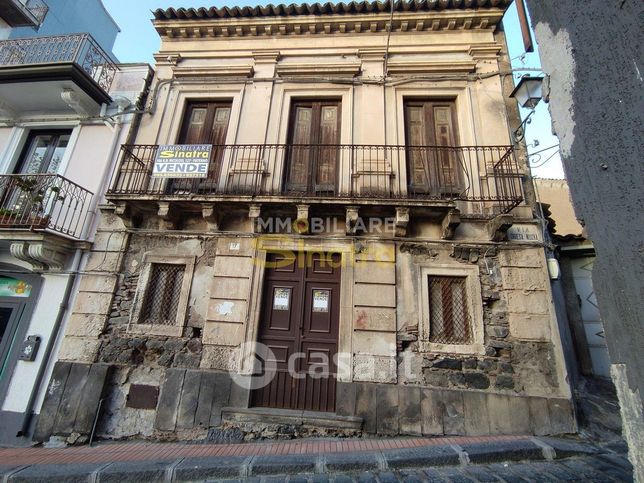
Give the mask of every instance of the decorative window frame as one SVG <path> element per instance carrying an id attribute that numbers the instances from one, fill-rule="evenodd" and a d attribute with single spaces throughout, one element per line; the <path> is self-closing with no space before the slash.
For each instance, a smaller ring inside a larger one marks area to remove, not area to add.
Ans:
<path id="1" fill-rule="evenodd" d="M 196 258 L 192 256 L 155 255 L 145 254 L 143 260 L 143 267 L 139 279 L 128 326 L 128 333 L 181 337 L 185 326 L 188 305 Z M 149 287 L 150 278 L 153 264 L 167 264 L 184 265 L 185 269 L 177 309 L 175 324 L 171 325 L 143 324 L 138 322 Z"/>
<path id="2" fill-rule="evenodd" d="M 419 323 L 419 351 L 424 352 L 433 352 L 459 354 L 485 354 L 483 310 L 478 266 L 433 265 L 420 267 L 420 275 L 419 314 L 421 319 Z M 429 290 L 428 276 L 464 277 L 467 294 L 466 298 L 467 308 L 470 319 L 472 334 L 472 344 L 442 344 L 429 341 L 430 331 Z"/>

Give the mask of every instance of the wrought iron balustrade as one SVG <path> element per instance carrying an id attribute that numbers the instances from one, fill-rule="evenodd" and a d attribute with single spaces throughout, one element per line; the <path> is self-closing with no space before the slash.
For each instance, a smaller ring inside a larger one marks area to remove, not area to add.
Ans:
<path id="1" fill-rule="evenodd" d="M 92 195 L 90 191 L 63 177 L 55 174 L 14 174 L 10 175 L 0 175 L 0 230 L 13 229 L 26 229 L 38 231 L 49 230 L 79 239 L 88 220 L 89 211 Z"/>
<path id="2" fill-rule="evenodd" d="M 497 212 L 508 212 L 523 200 L 521 173 L 511 146 L 459 147 L 427 146 L 251 144 L 235 145 L 213 145 L 208 176 L 203 178 L 183 179 L 171 179 L 152 176 L 158 145 L 122 145 L 120 163 L 108 192 L 109 196 L 125 196 L 192 198 L 203 196 L 252 197 L 272 196 L 306 198 L 357 198 L 383 200 L 398 199 L 421 200 L 458 200 L 493 204 Z"/>
<path id="3" fill-rule="evenodd" d="M 19 2 L 23 4 L 25 9 L 30 12 L 37 22 L 38 26 L 42 24 L 49 10 L 48 5 L 42 0 L 28 0 L 24 1 L 18 0 Z"/>
<path id="4" fill-rule="evenodd" d="M 73 63 L 77 65 L 87 73 L 104 91 L 108 92 L 117 70 L 116 65 L 93 38 L 90 34 L 78 34 L 25 38 L 0 41 L 0 67 L 39 64 L 66 63 Z"/>

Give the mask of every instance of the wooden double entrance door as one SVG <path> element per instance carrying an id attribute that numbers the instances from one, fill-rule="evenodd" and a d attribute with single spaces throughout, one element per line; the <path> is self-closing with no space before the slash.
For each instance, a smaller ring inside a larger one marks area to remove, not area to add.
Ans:
<path id="1" fill-rule="evenodd" d="M 263 304 L 257 340 L 271 349 L 276 361 L 276 374 L 269 384 L 262 388 L 253 390 L 250 402 L 254 406 L 331 412 L 335 411 L 336 383 L 336 359 L 339 329 L 341 255 L 337 253 L 295 253 L 291 254 L 268 254 L 263 295 Z"/>

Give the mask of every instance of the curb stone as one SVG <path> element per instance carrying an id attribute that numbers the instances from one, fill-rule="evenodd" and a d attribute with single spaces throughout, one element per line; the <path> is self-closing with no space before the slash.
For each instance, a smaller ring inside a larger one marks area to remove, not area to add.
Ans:
<path id="1" fill-rule="evenodd" d="M 250 470 L 250 475 L 267 475 L 290 474 L 314 473 L 316 469 L 317 459 L 317 454 L 303 454 L 299 455 L 282 455 L 256 456 L 251 463 Z"/>
<path id="2" fill-rule="evenodd" d="M 388 467 L 394 469 L 415 467 L 416 466 L 439 466 L 458 465 L 460 462 L 459 454 L 450 446 L 426 446 L 428 447 L 383 451 Z"/>
<path id="3" fill-rule="evenodd" d="M 461 446 L 469 458 L 470 463 L 475 464 L 509 461 L 536 460 L 544 460 L 545 458 L 541 447 L 530 441 L 507 441 L 492 443 L 484 443 L 462 444 Z"/>
<path id="4" fill-rule="evenodd" d="M 241 473 L 248 458 L 244 457 L 195 458 L 186 458 L 177 465 L 174 469 L 172 477 L 172 481 L 201 481 L 209 479 L 234 478 L 248 476 Z"/>

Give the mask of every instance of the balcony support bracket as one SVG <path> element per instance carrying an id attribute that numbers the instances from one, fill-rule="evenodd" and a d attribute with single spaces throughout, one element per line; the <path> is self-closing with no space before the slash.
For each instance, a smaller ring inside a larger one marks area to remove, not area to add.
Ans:
<path id="1" fill-rule="evenodd" d="M 262 234 L 261 213 L 261 204 L 257 203 L 251 203 L 249 206 L 249 212 L 248 216 L 251 221 L 252 232 L 256 234 Z"/>
<path id="2" fill-rule="evenodd" d="M 297 217 L 294 228 L 300 234 L 305 234 L 309 233 L 309 212 L 310 204 L 296 204 L 297 212 Z"/>
<path id="3" fill-rule="evenodd" d="M 202 218 L 207 222 L 208 231 L 214 232 L 219 230 L 221 218 L 221 214 L 216 205 L 208 203 L 202 203 Z"/>
<path id="4" fill-rule="evenodd" d="M 346 235 L 357 235 L 357 229 L 359 217 L 359 206 L 346 206 Z"/>
<path id="5" fill-rule="evenodd" d="M 168 202 L 158 202 L 158 209 L 157 214 L 159 218 L 159 229 L 172 230 L 176 229 L 179 218 L 176 213 L 175 204 Z"/>
<path id="6" fill-rule="evenodd" d="M 461 221 L 460 216 L 460 210 L 456 209 L 448 211 L 443 219 L 442 223 L 441 238 L 447 240 L 453 239 L 456 229 L 459 225 Z"/>
<path id="7" fill-rule="evenodd" d="M 18 118 L 18 114 L 15 109 L 11 106 L 5 101 L 4 100 L 0 100 L 0 118 L 14 119 Z"/>
<path id="8" fill-rule="evenodd" d="M 395 233 L 396 237 L 403 237 L 407 236 L 407 230 L 410 218 L 410 209 L 407 207 L 396 207 L 395 226 Z"/>
<path id="9" fill-rule="evenodd" d="M 54 272 L 63 270 L 67 256 L 67 252 L 60 247 L 46 242 L 15 242 L 10 245 L 10 252 L 12 256 L 20 260 L 28 263 L 32 266 L 32 270 L 43 271 L 50 271 Z"/>
<path id="10" fill-rule="evenodd" d="M 512 226 L 513 222 L 513 215 L 507 214 L 499 215 L 487 222 L 487 226 L 488 234 L 490 240 L 495 242 L 499 242 L 503 241 L 507 239 L 507 233 L 508 229 Z"/>
<path id="11" fill-rule="evenodd" d="M 139 223 L 138 222 L 140 218 L 132 207 L 131 203 L 125 202 L 117 202 L 115 207 L 114 214 L 119 217 L 126 228 L 134 228 L 138 227 Z"/>
<path id="12" fill-rule="evenodd" d="M 64 102 L 73 110 L 80 116 L 88 116 L 92 115 L 95 110 L 91 105 L 81 98 L 81 97 L 78 93 L 71 89 L 65 88 L 61 93 L 61 97 Z"/>

